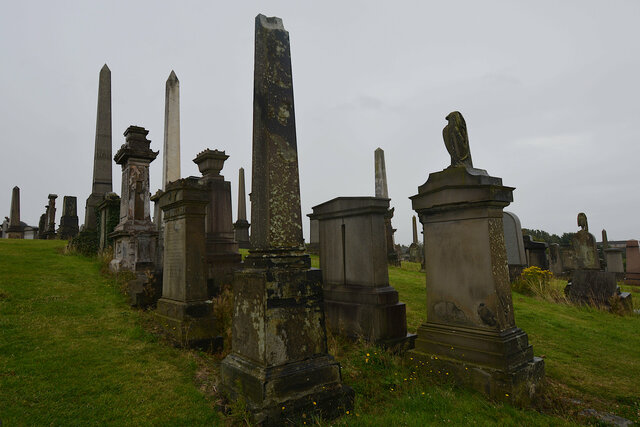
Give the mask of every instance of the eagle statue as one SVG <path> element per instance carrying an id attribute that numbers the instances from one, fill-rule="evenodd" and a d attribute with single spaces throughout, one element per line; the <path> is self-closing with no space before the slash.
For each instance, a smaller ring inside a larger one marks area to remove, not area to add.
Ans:
<path id="1" fill-rule="evenodd" d="M 443 129 L 443 137 L 447 150 L 451 157 L 451 166 L 458 166 L 473 167 L 472 162 L 466 125 L 465 121 L 461 113 L 455 110 L 446 116 L 448 123 Z"/>

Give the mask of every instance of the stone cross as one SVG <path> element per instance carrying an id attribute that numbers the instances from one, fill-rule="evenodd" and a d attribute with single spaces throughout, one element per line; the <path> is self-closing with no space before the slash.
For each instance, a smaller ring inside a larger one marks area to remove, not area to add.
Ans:
<path id="1" fill-rule="evenodd" d="M 92 192 L 86 202 L 85 221 L 85 229 L 93 230 L 97 229 L 96 214 L 95 209 L 102 200 L 105 194 L 112 191 L 112 123 L 111 100 L 111 73 L 106 63 L 100 71 L 98 94 L 96 127 L 93 174 Z"/>
<path id="2" fill-rule="evenodd" d="M 166 82 L 165 101 L 165 114 L 164 135 L 163 158 L 163 172 L 162 189 L 164 190 L 167 184 L 180 178 L 181 174 L 180 167 L 180 117 L 179 94 L 179 81 L 174 71 L 172 70 Z"/>
<path id="3" fill-rule="evenodd" d="M 239 168 L 238 189 L 238 201 L 237 220 L 234 224 L 235 235 L 235 239 L 240 248 L 250 248 L 249 224 L 246 218 L 246 207 L 245 184 L 244 168 Z"/>

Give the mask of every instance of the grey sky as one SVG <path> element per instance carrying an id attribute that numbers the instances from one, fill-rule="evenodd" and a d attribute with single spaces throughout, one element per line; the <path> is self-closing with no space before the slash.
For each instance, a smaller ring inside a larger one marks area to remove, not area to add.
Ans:
<path id="1" fill-rule="evenodd" d="M 640 90 L 639 79 L 640 1 L 462 1 L 458 2 L 290 1 L 195 2 L 135 1 L 4 2 L 0 19 L 0 134 L 3 160 L 0 172 L 0 215 L 9 215 L 11 187 L 21 186 L 21 219 L 36 227 L 49 193 L 77 196 L 82 223 L 85 201 L 90 194 L 99 69 L 106 62 L 112 71 L 113 153 L 124 141 L 122 133 L 131 124 L 147 127 L 154 151 L 162 148 L 165 81 L 173 68 L 180 80 L 182 176 L 199 175 L 192 158 L 204 148 L 225 150 L 230 156 L 222 172 L 232 183 L 235 220 L 238 168 L 244 166 L 250 186 L 254 18 L 258 13 L 280 17 L 290 32 L 303 214 L 308 214 L 313 206 L 338 196 L 374 194 L 374 149 L 381 146 L 385 151 L 389 193 L 395 208 L 396 242 L 408 244 L 411 239 L 411 197 L 431 173 L 445 168 L 450 162 L 440 134 L 449 111 L 460 110 L 466 119 L 474 164 L 516 188 L 513 204 L 506 209 L 518 214 L 524 227 L 544 229 L 553 233 L 577 230 L 576 216 L 581 210 L 587 214 L 591 231 L 599 239 L 603 227 L 612 241 L 640 237 L 639 208 L 636 163 L 640 156 Z M 151 188 L 161 188 L 161 157 L 151 164 Z M 120 193 L 120 167 L 114 163 L 114 191 Z"/>

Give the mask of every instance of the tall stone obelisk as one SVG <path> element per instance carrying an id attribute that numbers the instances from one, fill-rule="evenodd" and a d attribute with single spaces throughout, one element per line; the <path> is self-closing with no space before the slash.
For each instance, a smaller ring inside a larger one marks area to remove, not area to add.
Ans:
<path id="1" fill-rule="evenodd" d="M 20 191 L 19 187 L 15 186 L 12 191 L 11 206 L 10 211 L 9 226 L 7 230 L 7 237 L 11 239 L 24 239 L 24 228 L 21 224 L 20 217 Z"/>
<path id="2" fill-rule="evenodd" d="M 239 168 L 238 193 L 238 203 L 237 220 L 233 225 L 235 232 L 235 239 L 239 246 L 239 248 L 243 248 L 245 249 L 250 247 L 250 242 L 249 229 L 250 225 L 246 217 L 246 206 L 245 183 L 244 168 Z"/>
<path id="3" fill-rule="evenodd" d="M 111 71 L 105 63 L 100 72 L 99 81 L 97 112 L 93 174 L 92 192 L 86 202 L 85 219 L 84 226 L 86 230 L 94 230 L 97 228 L 95 207 L 103 200 L 105 194 L 112 191 L 112 125 L 111 102 Z"/>
<path id="4" fill-rule="evenodd" d="M 341 383 L 340 365 L 328 355 L 322 292 L 322 279 L 320 270 L 310 268 L 310 257 L 304 253 L 301 211 L 289 37 L 279 18 L 257 15 L 255 22 L 255 51 L 253 137 L 253 163 L 251 201 L 252 224 L 251 247 L 244 263 L 245 269 L 236 273 L 233 284 L 234 306 L 232 326 L 232 352 L 221 362 L 222 385 L 232 398 L 243 397 L 255 423 L 267 425 L 280 425 L 318 412 L 325 416 L 337 416 L 352 406 L 352 391 Z"/>
<path id="5" fill-rule="evenodd" d="M 384 152 L 381 148 L 377 148 L 374 153 L 375 181 L 375 197 L 380 198 L 389 199 L 388 193 L 386 171 Z M 399 266 L 400 264 L 398 254 L 395 248 L 394 236 L 395 230 L 392 225 L 391 220 L 394 214 L 394 208 L 390 208 L 385 216 L 385 227 L 388 261 L 390 264 Z"/>
<path id="6" fill-rule="evenodd" d="M 174 71 L 172 70 L 166 82 L 165 101 L 165 117 L 164 134 L 163 157 L 163 191 L 168 183 L 180 179 L 181 174 L 180 169 L 180 115 L 179 92 L 179 81 Z"/>

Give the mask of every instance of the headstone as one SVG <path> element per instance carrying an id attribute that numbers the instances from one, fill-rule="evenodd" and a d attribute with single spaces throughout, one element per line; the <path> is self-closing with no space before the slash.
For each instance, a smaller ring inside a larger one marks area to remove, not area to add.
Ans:
<path id="1" fill-rule="evenodd" d="M 374 153 L 375 181 L 375 197 L 379 198 L 388 199 L 388 193 L 385 161 L 384 152 L 381 148 L 377 148 Z M 388 256 L 388 261 L 391 265 L 400 266 L 400 262 L 398 253 L 395 248 L 394 235 L 396 229 L 393 228 L 391 220 L 394 214 L 394 208 L 390 208 L 387 212 L 385 219 L 386 244 Z"/>
<path id="2" fill-rule="evenodd" d="M 19 187 L 15 186 L 12 191 L 11 205 L 10 212 L 9 225 L 7 231 L 7 238 L 14 239 L 24 239 L 24 227 L 21 222 L 20 217 L 20 191 Z"/>
<path id="3" fill-rule="evenodd" d="M 165 332 L 176 344 L 189 347 L 209 348 L 219 346 L 219 339 L 212 310 L 212 304 L 207 295 L 206 272 L 205 220 L 208 197 L 206 186 L 199 183 L 197 178 L 190 177 L 185 179 L 180 179 L 167 184 L 159 202 L 162 209 L 165 223 L 164 232 L 165 253 L 163 271 L 162 297 L 158 300 L 156 314 Z"/>
<path id="4" fill-rule="evenodd" d="M 46 237 L 48 240 L 55 239 L 57 237 L 55 225 L 55 220 L 56 212 L 55 201 L 58 196 L 55 194 L 49 194 L 48 196 L 49 202 L 47 212 L 48 217 L 47 220 L 47 226 Z"/>
<path id="5" fill-rule="evenodd" d="M 571 280 L 565 289 L 565 293 L 570 300 L 576 303 L 598 306 L 610 307 L 613 302 L 614 298 L 620 299 L 621 306 L 624 311 L 631 312 L 633 307 L 631 294 L 626 292 L 622 294 L 617 286 L 615 273 L 593 270 L 577 270 L 573 272 Z"/>
<path id="6" fill-rule="evenodd" d="M 589 269 L 600 270 L 600 265 L 596 242 L 595 238 L 588 230 L 587 216 L 583 213 L 578 213 L 578 224 L 581 229 L 572 237 L 571 241 L 576 260 L 577 269 Z"/>
<path id="7" fill-rule="evenodd" d="M 114 157 L 115 162 L 122 166 L 122 186 L 120 206 L 120 221 L 109 237 L 114 240 L 114 257 L 110 264 L 110 269 L 115 272 L 125 270 L 144 274 L 145 271 L 154 271 L 155 250 L 157 231 L 150 219 L 149 164 L 155 159 L 158 154 L 150 149 L 150 141 L 146 137 L 148 131 L 141 127 L 130 125 L 124 133 L 126 142 L 118 151 Z"/>
<path id="8" fill-rule="evenodd" d="M 239 168 L 238 199 L 238 209 L 237 220 L 233 225 L 235 232 L 235 239 L 239 246 L 239 248 L 246 249 L 250 248 L 250 242 L 249 229 L 250 225 L 246 218 L 246 206 L 245 185 L 244 168 Z"/>
<path id="9" fill-rule="evenodd" d="M 112 192 L 112 125 L 111 102 L 111 72 L 105 63 L 100 72 L 98 94 L 96 128 L 94 158 L 92 192 L 86 202 L 84 229 L 89 230 L 97 230 L 96 213 L 96 207 L 100 203 L 107 192 Z"/>
<path id="10" fill-rule="evenodd" d="M 200 181 L 206 188 L 209 202 L 206 211 L 206 246 L 207 280 L 208 293 L 210 297 L 218 295 L 221 290 L 232 285 L 234 271 L 239 268 L 241 261 L 241 256 L 238 250 L 238 245 L 235 239 L 232 220 L 231 185 L 220 173 L 228 156 L 222 151 L 206 149 L 197 155 L 194 161 L 202 174 Z"/>
<path id="11" fill-rule="evenodd" d="M 249 254 L 244 261 L 245 269 L 236 274 L 233 285 L 234 303 L 232 330 L 232 351 L 221 363 L 222 385 L 231 398 L 243 398 L 254 422 L 274 426 L 301 419 L 303 413 L 310 417 L 317 411 L 327 417 L 341 415 L 352 408 L 353 392 L 341 382 L 340 364 L 328 355 L 322 294 L 322 279 L 320 270 L 310 268 L 310 257 L 304 254 L 297 153 L 289 39 L 280 19 L 257 15 L 256 20 L 255 48 L 253 161 L 251 203 L 252 233 Z"/>
<path id="12" fill-rule="evenodd" d="M 606 271 L 609 272 L 615 273 L 616 277 L 616 280 L 623 280 L 625 275 L 623 260 L 623 253 L 622 249 L 618 248 L 605 248 L 604 252 L 606 259 Z"/>
<path id="13" fill-rule="evenodd" d="M 488 175 L 485 170 L 474 168 L 471 162 L 466 126 L 460 113 L 454 112 L 447 116 L 449 123 L 443 132 L 446 147 L 451 156 L 451 166 L 440 172 L 431 173 L 426 183 L 418 188 L 418 194 L 412 197 L 412 205 L 424 227 L 427 294 L 427 320 L 419 328 L 414 350 L 409 351 L 412 363 L 421 362 L 428 368 L 448 373 L 456 380 L 496 399 L 526 403 L 533 398 L 544 375 L 544 361 L 533 356 L 533 350 L 524 331 L 516 326 L 510 287 L 503 224 L 503 208 L 512 201 L 512 187 L 503 186 L 502 179 Z"/>
<path id="14" fill-rule="evenodd" d="M 74 196 L 64 196 L 63 201 L 63 208 L 60 220 L 60 226 L 58 230 L 59 239 L 70 239 L 76 236 L 79 230 L 79 223 L 77 213 L 77 198 Z"/>
<path id="15" fill-rule="evenodd" d="M 550 243 L 549 246 L 549 269 L 553 274 L 554 276 L 558 276 L 562 275 L 564 271 L 563 266 L 560 245 L 556 243 Z"/>
<path id="16" fill-rule="evenodd" d="M 423 251 L 419 244 L 418 235 L 416 216 L 413 216 L 412 219 L 413 240 L 409 248 L 409 261 L 422 264 L 424 261 Z"/>
<path id="17" fill-rule="evenodd" d="M 513 212 L 503 211 L 503 227 L 506 251 L 507 251 L 507 258 L 509 269 L 509 276 L 511 281 L 513 281 L 520 276 L 523 269 L 527 266 L 527 262 L 523 239 L 521 223 L 518 217 Z"/>
<path id="18" fill-rule="evenodd" d="M 406 318 L 406 307 L 404 303 L 399 302 L 398 293 L 389 283 L 385 239 L 385 215 L 389 206 L 389 199 L 369 197 L 340 197 L 314 207 L 310 218 L 319 223 L 320 249 L 320 266 L 323 272 L 323 289 L 327 326 L 332 332 L 356 339 L 360 338 L 393 348 L 411 348 L 416 335 L 407 335 Z"/>
<path id="19" fill-rule="evenodd" d="M 535 241 L 528 235 L 523 235 L 523 243 L 526 255 L 527 261 L 527 266 L 536 266 L 544 270 L 549 270 L 549 262 L 547 254 L 548 243 Z"/>
<path id="20" fill-rule="evenodd" d="M 640 250 L 639 245 L 637 240 L 628 240 L 626 244 L 626 263 L 625 284 L 630 285 L 640 285 Z"/>
<path id="21" fill-rule="evenodd" d="M 96 210 L 98 217 L 98 245 L 99 251 L 103 251 L 109 247 L 113 247 L 113 239 L 111 235 L 120 220 L 120 209 L 121 199 L 115 192 L 110 192 L 105 194 L 102 202 L 97 205 Z"/>

